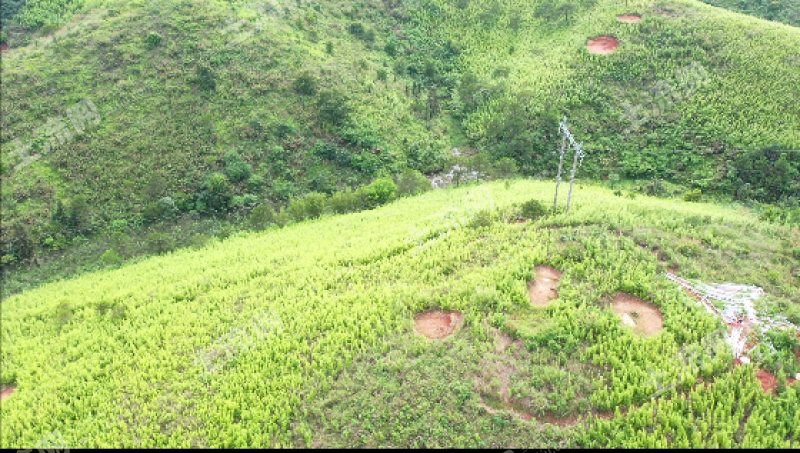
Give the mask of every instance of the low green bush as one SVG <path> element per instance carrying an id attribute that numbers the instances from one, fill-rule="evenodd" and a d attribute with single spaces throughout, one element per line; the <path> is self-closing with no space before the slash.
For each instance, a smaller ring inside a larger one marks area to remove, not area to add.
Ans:
<path id="1" fill-rule="evenodd" d="M 683 197 L 683 200 L 689 202 L 699 202 L 702 196 L 702 191 L 699 189 L 694 189 L 686 192 Z"/>
<path id="2" fill-rule="evenodd" d="M 547 214 L 547 209 L 543 203 L 536 199 L 532 199 L 522 204 L 521 207 L 520 214 L 523 219 L 527 219 L 534 220 Z"/>
<path id="3" fill-rule="evenodd" d="M 101 262 L 105 265 L 117 265 L 123 262 L 123 257 L 119 253 L 112 249 L 108 249 L 101 257 Z"/>
<path id="4" fill-rule="evenodd" d="M 155 32 L 150 32 L 147 37 L 146 40 L 146 46 L 148 50 L 152 50 L 160 44 L 162 39 L 161 35 Z"/>

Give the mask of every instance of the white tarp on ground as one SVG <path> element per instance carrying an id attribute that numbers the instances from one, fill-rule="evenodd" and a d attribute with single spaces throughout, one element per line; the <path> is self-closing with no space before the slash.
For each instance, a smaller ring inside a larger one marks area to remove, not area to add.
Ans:
<path id="1" fill-rule="evenodd" d="M 747 335 L 754 327 L 759 326 L 762 333 L 775 328 L 789 328 L 799 330 L 783 316 L 772 317 L 764 315 L 759 316 L 753 302 L 766 295 L 761 287 L 730 283 L 708 284 L 697 281 L 689 281 L 666 271 L 667 278 L 694 293 L 708 312 L 717 316 L 731 328 L 726 337 L 734 356 L 749 362 L 749 358 L 743 355 L 751 351 L 746 351 Z M 775 350 L 772 344 L 762 341 L 774 352 Z"/>

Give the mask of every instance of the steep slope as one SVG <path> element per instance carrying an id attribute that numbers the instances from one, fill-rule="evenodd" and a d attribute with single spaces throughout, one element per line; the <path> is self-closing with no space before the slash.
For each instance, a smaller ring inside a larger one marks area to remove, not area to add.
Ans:
<path id="1" fill-rule="evenodd" d="M 800 150 L 800 59 L 800 29 L 728 12 L 693 1 L 659 2 L 524 2 L 487 0 L 437 1 L 420 2 L 429 5 L 421 17 L 437 37 L 457 40 L 463 48 L 462 70 L 476 76 L 461 87 L 464 123 L 471 139 L 500 155 L 514 156 L 531 171 L 554 174 L 552 151 L 561 145 L 555 125 L 565 114 L 591 156 L 585 166 L 601 174 L 619 172 L 628 177 L 667 178 L 694 184 L 703 189 L 721 189 L 732 194 L 734 187 L 747 182 L 762 187 L 759 175 L 749 175 L 745 162 L 756 158 L 741 159 L 734 151 L 760 150 L 773 144 L 775 149 Z M 586 50 L 587 40 L 606 35 L 616 38 L 620 47 L 611 54 L 595 55 Z M 796 171 L 785 176 L 786 196 L 797 197 Z M 639 23 L 625 23 L 616 18 L 626 13 L 643 17 Z M 797 152 L 786 155 L 790 166 L 796 169 L 800 158 Z M 654 153 L 665 150 L 697 150 L 693 153 Z M 759 198 L 777 201 L 779 194 Z M 732 165 L 740 174 L 728 170 Z M 778 152 L 770 160 L 779 160 Z"/>
<path id="2" fill-rule="evenodd" d="M 520 181 L 468 186 L 401 200 L 376 210 L 325 218 L 258 234 L 243 234 L 198 250 L 183 250 L 119 269 L 46 286 L 3 300 L 0 383 L 16 386 L 0 405 L 2 448 L 16 448 L 59 439 L 68 447 L 422 446 L 505 447 L 528 444 L 645 446 L 655 439 L 678 447 L 684 440 L 675 430 L 701 433 L 697 446 L 714 446 L 721 435 L 737 445 L 797 447 L 798 438 L 790 422 L 771 416 L 778 409 L 792 414 L 798 402 L 795 385 L 772 397 L 760 390 L 754 373 L 760 365 L 780 374 L 798 372 L 791 342 L 779 345 L 780 362 L 764 360 L 733 370 L 727 343 L 718 343 L 718 321 L 660 273 L 667 267 L 685 277 L 760 285 L 770 296 L 758 308 L 780 312 L 800 322 L 798 283 L 800 231 L 760 222 L 749 214 L 706 204 L 678 203 L 645 197 L 634 200 L 614 196 L 608 189 L 578 187 L 570 214 L 549 215 L 527 223 L 511 222 L 521 213 L 517 204 L 533 198 L 549 204 L 553 184 Z M 663 333 L 645 338 L 623 325 L 607 304 L 618 290 L 648 300 L 663 317 Z M 428 341 L 414 334 L 413 318 L 431 310 L 459 311 L 464 324 L 447 339 Z M 562 270 L 557 297 L 546 309 L 530 306 L 526 284 L 539 264 Z M 605 415 L 617 410 L 618 418 L 598 424 L 574 416 Z M 693 389 L 696 415 L 681 406 L 687 389 Z M 633 426 L 654 427 L 653 434 L 618 434 Z M 571 420 L 569 427 L 545 426 Z M 658 404 L 659 420 L 651 419 Z"/>
<path id="3" fill-rule="evenodd" d="M 796 0 L 722 0 L 702 0 L 707 4 L 727 9 L 733 11 L 783 23 L 797 27 L 800 26 L 800 3 Z"/>
<path id="4" fill-rule="evenodd" d="M 4 264 L 64 246 L 73 238 L 158 221 L 164 205 L 186 214 L 211 215 L 266 204 L 280 205 L 309 191 L 334 192 L 410 167 L 427 173 L 442 169 L 451 144 L 465 140 L 491 162 L 514 157 L 525 175 L 554 176 L 559 142 L 557 124 L 564 115 L 587 152 L 581 175 L 599 178 L 666 179 L 707 193 L 796 207 L 800 181 L 800 29 L 726 11 L 691 0 L 656 2 L 475 0 L 432 0 L 299 3 L 291 0 L 261 2 L 208 0 L 197 4 L 170 0 L 162 2 L 69 3 L 86 12 L 64 26 L 42 27 L 32 44 L 3 53 L 2 175 L 2 241 Z M 620 47 L 612 53 L 597 56 L 586 49 L 588 39 L 613 35 Z M 643 19 L 635 24 L 617 20 L 620 14 L 639 14 Z M 41 157 L 28 166 L 25 154 Z"/>
<path id="5" fill-rule="evenodd" d="M 312 190 L 327 192 L 370 181 L 382 167 L 394 171 L 412 154 L 411 166 L 429 171 L 438 168 L 449 143 L 443 140 L 442 120 L 428 121 L 412 107 L 416 97 L 407 95 L 409 78 L 391 77 L 385 43 L 392 40 L 390 9 L 369 6 L 361 10 L 333 2 L 301 5 L 295 2 L 257 4 L 214 0 L 191 5 L 178 1 L 113 3 L 111 10 L 96 9 L 26 48 L 13 48 L 4 54 L 4 114 L 2 119 L 4 234 L 7 238 L 11 221 L 18 221 L 32 233 L 35 244 L 57 233 L 49 224 L 59 199 L 67 205 L 77 196 L 84 195 L 88 204 L 83 234 L 116 220 L 136 223 L 147 206 L 165 196 L 175 199 L 185 212 L 229 208 L 198 203 L 198 194 L 213 173 L 226 171 L 236 196 L 250 194 L 249 203 L 276 202 Z M 90 101 L 81 134 L 76 131 L 71 109 L 84 99 Z M 27 166 L 22 151 L 43 158 Z M 416 52 L 429 54 L 424 42 L 418 41 Z M 223 158 L 234 152 L 236 167 Z"/>

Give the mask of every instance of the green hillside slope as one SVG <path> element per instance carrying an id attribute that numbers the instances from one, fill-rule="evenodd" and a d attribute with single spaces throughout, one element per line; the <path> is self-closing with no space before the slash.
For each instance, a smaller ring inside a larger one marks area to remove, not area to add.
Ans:
<path id="1" fill-rule="evenodd" d="M 754 374 L 758 366 L 783 375 L 800 371 L 789 335 L 778 350 L 732 370 L 728 344 L 711 342 L 719 322 L 662 275 L 664 268 L 705 281 L 730 281 L 762 286 L 769 295 L 757 307 L 800 322 L 800 230 L 762 223 L 747 213 L 706 204 L 680 203 L 646 197 L 620 198 L 603 188 L 577 187 L 571 211 L 519 224 L 520 204 L 532 198 L 550 204 L 553 184 L 520 181 L 467 186 L 400 200 L 375 210 L 314 220 L 262 233 L 241 234 L 197 251 L 183 250 L 132 265 L 42 287 L 3 300 L 0 383 L 17 387 L 0 405 L 2 448 L 21 448 L 54 439 L 75 447 L 231 446 L 504 447 L 526 445 L 595 446 L 746 446 L 798 448 L 797 418 L 775 417 L 775 413 L 799 414 L 797 385 L 781 386 L 776 397 L 763 393 Z M 663 314 L 664 332 L 645 338 L 622 325 L 606 303 L 619 290 L 652 302 Z M 419 313 L 439 309 L 460 311 L 464 325 L 448 339 L 427 341 L 413 333 L 413 319 Z M 563 271 L 557 298 L 547 309 L 530 306 L 526 284 L 541 263 Z M 616 410 L 618 417 L 559 427 L 546 422 L 585 414 L 609 415 Z M 498 405 L 498 385 L 507 385 L 512 405 Z M 526 421 L 521 412 L 540 418 Z"/>
<path id="2" fill-rule="evenodd" d="M 36 254 L 120 222 L 136 226 L 159 218 L 157 203 L 166 196 L 181 212 L 207 214 L 266 203 L 277 204 L 309 191 L 329 192 L 362 185 L 383 171 L 394 174 L 407 166 L 427 173 L 442 168 L 450 144 L 466 141 L 493 161 L 506 155 L 518 161 L 524 174 L 553 175 L 558 122 L 564 115 L 590 155 L 582 170 L 591 177 L 662 178 L 708 192 L 792 207 L 797 204 L 800 157 L 800 144 L 800 61 L 800 29 L 731 13 L 693 1 L 661 2 L 530 2 L 486 0 L 417 0 L 406 2 L 226 2 L 211 0 L 190 5 L 172 0 L 164 2 L 64 2 L 62 20 L 71 17 L 69 11 L 83 12 L 67 24 L 42 27 L 27 48 L 15 43 L 3 56 L 2 168 L 3 172 L 3 249 L 8 261 L 29 250 Z M 621 47 L 610 55 L 588 54 L 585 41 L 601 35 L 615 35 Z M 59 201 L 77 219 L 72 227 L 57 223 Z M 30 2 L 26 8 L 41 15 L 61 4 Z M 617 14 L 640 14 L 641 23 L 618 22 Z M 213 186 L 216 173 L 222 173 L 233 184 Z M 25 155 L 44 156 L 28 165 Z"/>
<path id="3" fill-rule="evenodd" d="M 798 27 L 800 24 L 800 3 L 796 0 L 774 0 L 770 1 L 762 0 L 702 0 L 707 4 L 766 19 L 780 22 Z"/>
<path id="4" fill-rule="evenodd" d="M 553 175 L 558 121 L 565 115 L 590 156 L 582 169 L 587 176 L 671 180 L 688 187 L 742 199 L 796 206 L 800 183 L 800 144 L 800 61 L 800 29 L 745 16 L 689 0 L 665 3 L 585 1 L 412 0 L 407 2 L 206 1 L 192 4 L 171 0 L 163 2 L 65 2 L 61 21 L 80 11 L 69 23 L 42 27 L 26 47 L 16 43 L 3 56 L 2 174 L 2 241 L 6 265 L 117 224 L 138 226 L 161 218 L 159 203 L 173 205 L 182 213 L 211 214 L 263 204 L 279 205 L 309 191 L 329 192 L 355 187 L 407 167 L 430 173 L 443 167 L 451 144 L 464 142 L 493 161 L 505 156 L 516 159 L 525 175 Z M 613 34 L 621 45 L 615 53 L 599 56 L 586 52 L 587 39 Z M 62 3 L 30 2 L 26 8 L 39 14 Z M 618 22 L 617 14 L 640 14 L 641 23 Z"/>
<path id="5" fill-rule="evenodd" d="M 723 11 L 693 1 L 661 2 L 573 2 L 571 15 L 563 13 L 566 3 L 465 0 L 422 2 L 431 5 L 420 14 L 437 38 L 458 40 L 463 49 L 462 70 L 476 77 L 460 89 L 472 103 L 462 100 L 464 123 L 471 139 L 500 155 L 515 156 L 531 171 L 553 173 L 551 150 L 561 146 L 555 125 L 565 113 L 591 156 L 586 165 L 602 175 L 604 166 L 628 176 L 669 178 L 693 184 L 703 189 L 722 189 L 730 192 L 743 183 L 761 187 L 760 176 L 751 171 L 735 151 L 760 150 L 771 145 L 787 150 L 800 150 L 800 70 L 800 29 Z M 586 48 L 587 40 L 606 35 L 615 37 L 620 44 L 616 52 L 606 55 L 590 54 Z M 784 196 L 797 197 L 797 174 L 794 169 L 786 180 Z M 640 14 L 642 22 L 622 23 L 615 18 L 622 14 Z M 681 80 L 681 72 L 695 67 L 697 80 Z M 797 152 L 787 154 L 786 161 L 796 170 L 800 158 Z M 697 150 L 693 153 L 657 152 L 667 150 Z M 763 196 L 759 198 L 775 202 L 781 195 Z"/>

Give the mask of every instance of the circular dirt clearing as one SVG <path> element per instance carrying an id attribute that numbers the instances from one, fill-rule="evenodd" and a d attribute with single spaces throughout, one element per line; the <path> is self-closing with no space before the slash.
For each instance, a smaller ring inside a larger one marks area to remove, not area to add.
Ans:
<path id="1" fill-rule="evenodd" d="M 0 387 L 0 400 L 4 399 L 8 397 L 14 392 L 16 387 L 14 386 L 4 386 Z"/>
<path id="2" fill-rule="evenodd" d="M 463 323 L 463 316 L 460 312 L 456 311 L 445 312 L 441 311 L 436 311 L 419 315 L 415 319 L 415 331 L 420 334 L 430 339 L 442 339 L 454 333 Z"/>
<path id="3" fill-rule="evenodd" d="M 614 52 L 619 46 L 618 41 L 614 38 L 610 36 L 603 36 L 590 40 L 587 43 L 588 50 L 593 53 L 598 54 L 608 54 Z"/>
<path id="4" fill-rule="evenodd" d="M 558 295 L 556 287 L 563 273 L 550 266 L 537 266 L 534 270 L 536 278 L 534 282 L 528 282 L 529 297 L 532 305 L 543 307 L 549 305 L 550 301 L 556 299 Z"/>
<path id="5" fill-rule="evenodd" d="M 625 293 L 619 293 L 612 302 L 613 311 L 622 319 L 623 324 L 633 328 L 637 332 L 649 337 L 658 334 L 663 328 L 663 318 L 658 307 L 648 302 Z"/>
<path id="6" fill-rule="evenodd" d="M 617 19 L 622 22 L 631 23 L 635 23 L 641 21 L 641 17 L 637 15 L 623 15 L 621 16 L 617 16 Z"/>

